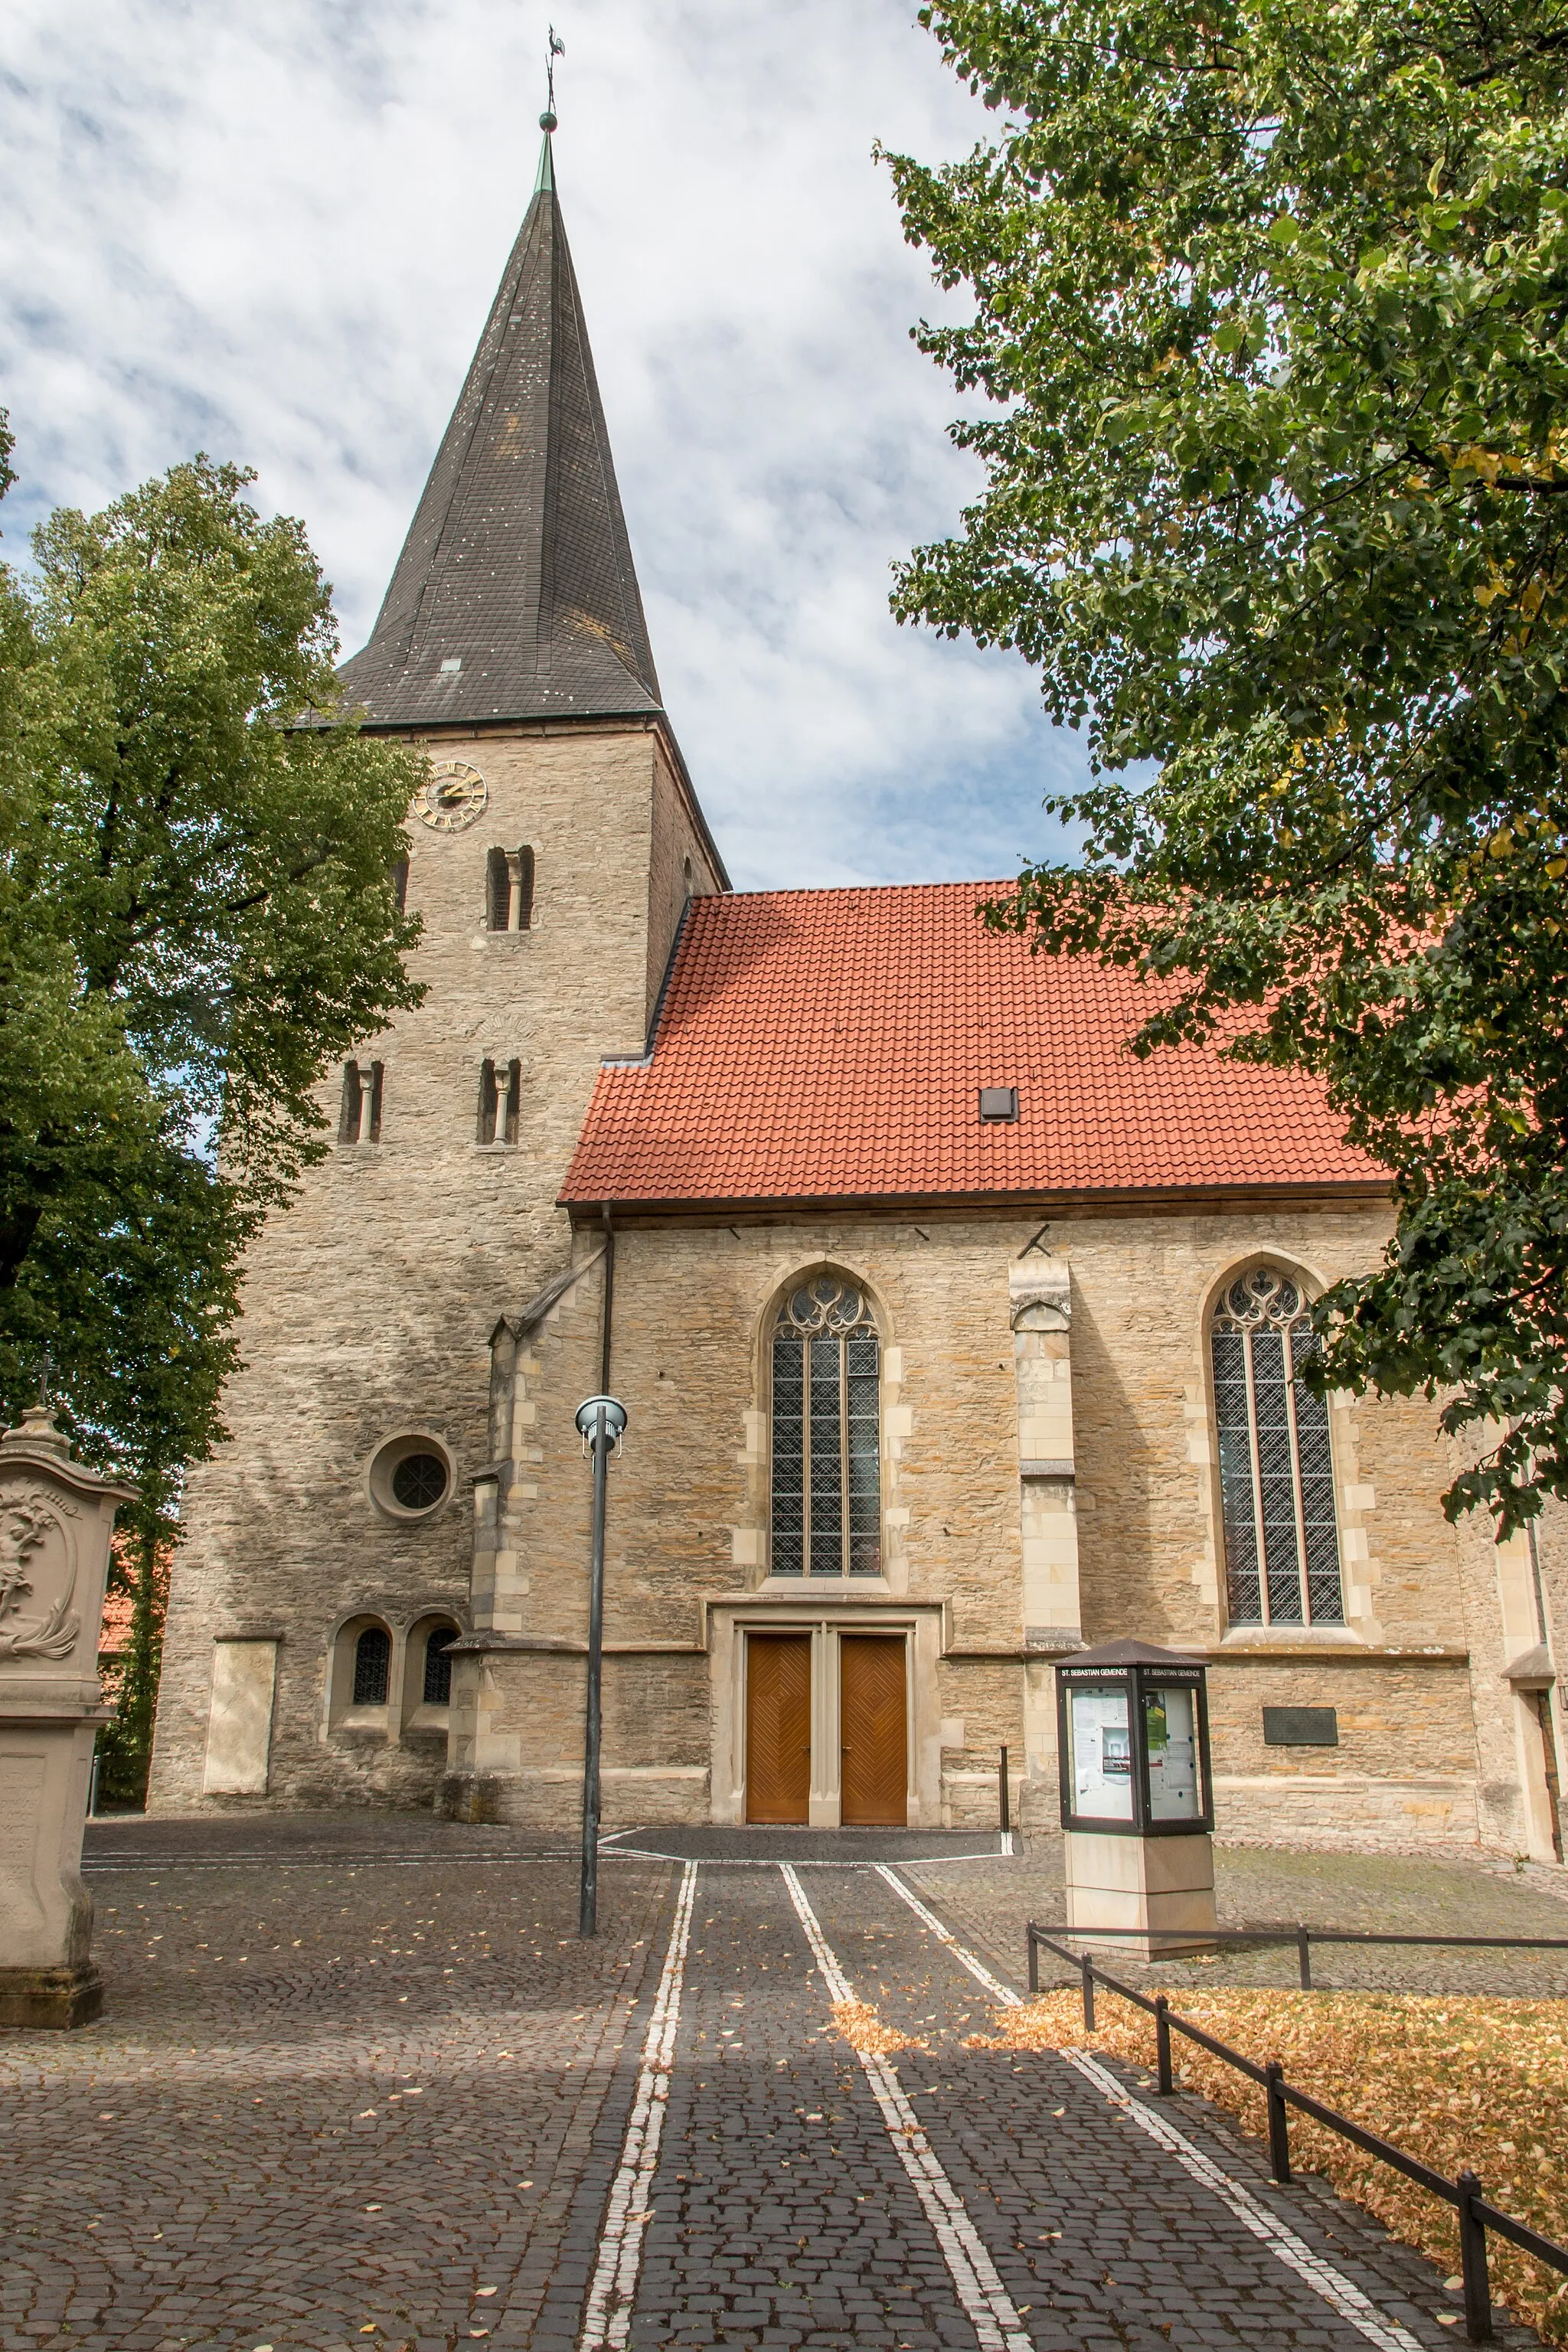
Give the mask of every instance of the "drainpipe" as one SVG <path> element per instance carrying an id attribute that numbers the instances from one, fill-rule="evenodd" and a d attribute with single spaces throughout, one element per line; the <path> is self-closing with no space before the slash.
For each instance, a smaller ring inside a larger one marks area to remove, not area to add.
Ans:
<path id="1" fill-rule="evenodd" d="M 612 1203 L 603 1202 L 601 1212 L 605 1233 L 605 1270 L 602 1313 L 600 1393 L 610 1394 L 613 1303 L 616 1243 L 616 1234 L 612 1220 Z"/>
<path id="2" fill-rule="evenodd" d="M 612 1440 L 601 1408 L 593 1439 L 595 1475 L 592 1530 L 579 1932 L 585 1938 L 596 1935 L 597 1850 L 599 1834 L 605 1542 L 607 1494 L 607 1460 Z M 605 1234 L 604 1263 L 599 1398 L 608 1398 L 612 1351 L 615 1238 L 610 1202 L 601 1204 Z"/>

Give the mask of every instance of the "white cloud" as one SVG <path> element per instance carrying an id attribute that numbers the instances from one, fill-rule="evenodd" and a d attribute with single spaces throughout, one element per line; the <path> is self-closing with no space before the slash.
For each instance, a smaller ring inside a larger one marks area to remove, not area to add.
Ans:
<path id="1" fill-rule="evenodd" d="M 889 562 L 952 525 L 977 475 L 942 436 L 957 397 L 907 339 L 911 321 L 943 303 L 902 236 L 873 139 L 930 157 L 964 152 L 986 120 L 897 0 L 554 0 L 568 54 L 559 68 L 556 167 L 667 703 L 736 880 L 745 885 L 1003 875 L 1053 838 L 1037 804 L 1051 782 L 1080 771 L 1079 743 L 1047 728 L 1023 665 L 894 625 L 886 606 Z M 9 61 L 0 86 L 0 305 L 21 483 L 5 510 L 8 540 L 55 502 L 96 504 L 199 446 L 257 465 L 261 502 L 302 515 L 336 589 L 346 649 L 366 635 L 533 182 L 545 11 L 510 0 L 13 0 Z"/>

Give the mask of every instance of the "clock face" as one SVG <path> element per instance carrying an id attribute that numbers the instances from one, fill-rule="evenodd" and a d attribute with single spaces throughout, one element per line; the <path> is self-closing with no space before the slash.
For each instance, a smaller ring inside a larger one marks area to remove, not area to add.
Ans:
<path id="1" fill-rule="evenodd" d="M 454 833 L 475 822 L 488 803 L 488 785 L 480 772 L 467 761 L 450 761 L 437 764 L 416 797 L 415 806 L 421 820 L 432 829 L 445 833 Z"/>

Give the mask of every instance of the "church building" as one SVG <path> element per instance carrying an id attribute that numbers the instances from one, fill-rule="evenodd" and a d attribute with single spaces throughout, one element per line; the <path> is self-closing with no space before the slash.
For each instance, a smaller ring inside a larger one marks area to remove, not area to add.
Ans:
<path id="1" fill-rule="evenodd" d="M 1054 1663 L 1085 1645 L 1133 1635 L 1208 1662 L 1217 1834 L 1258 1841 L 1457 1846 L 1562 1860 L 1552 1611 L 1568 1609 L 1561 1539 L 1447 1525 L 1438 1500 L 1455 1468 L 1430 1403 L 1316 1398 L 1303 1381 L 1314 1297 L 1376 1259 L 1393 1223 L 1386 1178 L 1351 1150 L 1310 1083 L 1184 1049 L 1132 1058 L 1139 992 L 1128 978 L 986 931 L 975 909 L 1002 883 L 733 892 L 662 702 L 546 136 L 537 187 L 369 642 L 341 671 L 345 701 L 429 755 L 404 876 L 427 997 L 331 1081 L 335 1144 L 252 1251 L 228 1443 L 192 1479 L 169 1615 L 151 1801 L 156 1811 L 362 1804 L 571 1830 L 583 1780 L 592 1475 L 573 1420 L 581 1400 L 611 1390 L 630 1417 L 608 1476 L 603 1788 L 605 1828 L 694 1822 L 994 1827 L 1002 1748 L 1025 1828 L 1058 1821 Z"/>

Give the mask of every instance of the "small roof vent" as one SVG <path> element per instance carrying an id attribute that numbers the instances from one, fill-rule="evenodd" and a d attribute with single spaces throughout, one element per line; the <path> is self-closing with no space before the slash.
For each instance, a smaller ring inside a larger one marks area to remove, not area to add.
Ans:
<path id="1" fill-rule="evenodd" d="M 1015 1087 L 986 1087 L 979 1089 L 979 1117 L 983 1123 L 1016 1122 L 1018 1117 L 1018 1089 Z"/>

